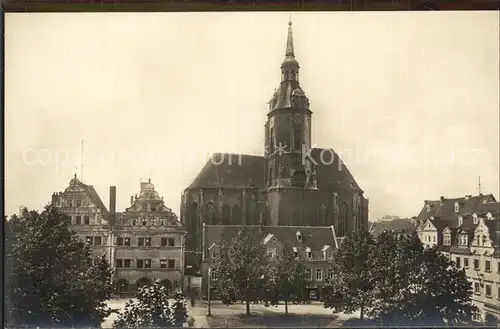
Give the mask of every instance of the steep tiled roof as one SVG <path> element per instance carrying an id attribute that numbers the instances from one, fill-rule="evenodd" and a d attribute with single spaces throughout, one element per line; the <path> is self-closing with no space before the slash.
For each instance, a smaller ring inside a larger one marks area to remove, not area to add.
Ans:
<path id="1" fill-rule="evenodd" d="M 219 187 L 226 188 L 242 188 L 249 187 L 250 180 L 256 188 L 265 188 L 265 158 L 260 156 L 220 153 L 216 153 L 208 161 L 200 172 L 193 181 L 188 188 L 215 188 Z"/>
<path id="2" fill-rule="evenodd" d="M 475 196 L 455 198 L 445 198 L 441 201 L 442 200 L 429 200 L 425 201 L 425 205 L 420 212 L 417 218 L 419 221 L 425 220 L 431 217 L 437 218 L 439 217 L 444 218 L 448 216 L 454 216 L 472 214 L 482 207 L 483 207 L 488 203 L 484 203 L 484 201 L 489 200 L 495 200 L 492 194 L 482 195 Z M 460 206 L 458 213 L 455 213 L 455 207 L 454 209 L 455 202 L 458 202 Z M 430 205 L 430 211 L 427 211 L 426 204 Z"/>
<path id="3" fill-rule="evenodd" d="M 260 156 L 220 153 L 216 153 L 207 162 L 200 172 L 189 186 L 188 189 L 197 188 L 242 188 L 249 187 L 249 182 L 252 182 L 255 187 L 261 189 L 265 188 L 265 158 Z M 312 158 L 318 165 L 316 168 L 317 180 L 319 189 L 335 190 L 344 190 L 353 188 L 361 190 L 359 186 L 348 169 L 341 161 L 338 155 L 332 149 L 322 149 L 316 148 L 311 150 L 310 154 Z"/>
<path id="4" fill-rule="evenodd" d="M 492 217 L 498 218 L 500 214 L 500 202 L 488 202 L 484 203 L 481 203 L 478 207 L 476 211 L 477 214 L 485 214 L 489 212 L 494 216 Z"/>
<path id="5" fill-rule="evenodd" d="M 486 220 L 484 221 L 485 225 L 489 228 L 491 238 L 493 242 L 493 245 L 498 248 L 500 245 L 500 220 L 496 219 L 494 220 Z"/>
<path id="6" fill-rule="evenodd" d="M 318 189 L 336 190 L 340 190 L 353 188 L 361 190 L 361 189 L 353 177 L 346 165 L 341 160 L 339 155 L 331 149 L 314 148 L 311 152 L 311 156 L 318 165 L 316 168 L 317 173 Z"/>
<path id="7" fill-rule="evenodd" d="M 108 211 L 106 207 L 95 189 L 92 185 L 86 185 L 82 183 L 83 186 L 85 186 L 88 192 L 90 198 L 93 203 L 96 204 L 97 207 L 100 208 L 103 213 L 107 215 Z"/>
<path id="8" fill-rule="evenodd" d="M 317 226 L 267 226 L 249 225 L 245 227 L 263 241 L 267 238 L 270 239 L 274 237 L 281 243 L 286 244 L 290 247 L 294 247 L 303 252 L 308 246 L 313 253 L 313 258 L 317 257 L 314 255 L 322 255 L 322 250 L 326 244 L 335 248 L 336 244 L 333 228 L 330 226 L 323 227 Z M 229 241 L 245 226 L 237 225 L 204 225 L 204 248 L 207 248 L 214 243 L 220 243 L 221 239 Z M 302 242 L 298 242 L 297 233 L 299 231 L 302 237 Z"/>

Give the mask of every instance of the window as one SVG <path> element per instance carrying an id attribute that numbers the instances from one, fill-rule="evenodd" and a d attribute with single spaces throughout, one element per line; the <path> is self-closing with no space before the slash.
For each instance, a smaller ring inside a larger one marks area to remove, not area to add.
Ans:
<path id="1" fill-rule="evenodd" d="M 478 218 L 477 214 L 473 214 L 473 224 L 478 224 Z"/>
<path id="2" fill-rule="evenodd" d="M 144 262 L 144 268 L 151 268 L 152 261 L 150 260 L 152 259 L 145 259 Z"/>
<path id="3" fill-rule="evenodd" d="M 298 256 L 298 251 L 296 247 L 293 247 L 293 253 L 295 258 L 299 257 Z"/>
<path id="4" fill-rule="evenodd" d="M 307 268 L 306 271 L 306 280 L 312 280 L 312 270 L 309 268 Z"/>
<path id="5" fill-rule="evenodd" d="M 161 260 L 160 261 L 160 268 L 167 268 L 167 260 L 163 259 Z"/>
<path id="6" fill-rule="evenodd" d="M 130 268 L 131 266 L 131 260 L 129 259 L 125 259 L 124 262 L 124 268 Z"/>
<path id="7" fill-rule="evenodd" d="M 430 212 L 431 208 L 431 206 L 430 205 L 426 205 L 426 211 L 429 212 Z"/>
<path id="8" fill-rule="evenodd" d="M 138 238 L 138 246 L 144 246 L 144 238 Z"/>
<path id="9" fill-rule="evenodd" d="M 102 241 L 101 237 L 94 237 L 94 245 L 96 246 L 100 246 Z"/>
<path id="10" fill-rule="evenodd" d="M 211 273 L 210 277 L 211 275 L 211 280 L 217 280 L 217 273 L 214 271 L 209 272 Z"/>
<path id="11" fill-rule="evenodd" d="M 133 224 L 135 227 L 136 223 L 136 221 L 135 218 L 132 222 L 132 226 Z"/>
<path id="12" fill-rule="evenodd" d="M 92 245 L 93 241 L 93 237 L 91 236 L 86 236 L 86 243 Z"/>
<path id="13" fill-rule="evenodd" d="M 118 268 L 122 268 L 123 266 L 123 260 L 121 259 L 116 259 L 116 267 Z"/>
<path id="14" fill-rule="evenodd" d="M 212 259 L 217 258 L 218 254 L 216 251 L 212 251 L 211 256 L 211 258 L 214 258 Z"/>
<path id="15" fill-rule="evenodd" d="M 436 237 L 434 235 L 432 238 L 433 242 L 436 242 Z"/>
<path id="16" fill-rule="evenodd" d="M 173 238 L 168 238 L 168 246 L 172 247 L 175 246 L 175 239 Z"/>
<path id="17" fill-rule="evenodd" d="M 147 221 L 146 220 L 142 220 L 142 225 L 145 225 L 143 226 L 147 225 Z"/>
<path id="18" fill-rule="evenodd" d="M 461 263 L 460 265 L 461 261 L 460 263 L 460 257 L 456 257 L 456 262 L 455 260 L 457 267 L 460 267 Z"/>
<path id="19" fill-rule="evenodd" d="M 297 240 L 298 242 L 302 242 L 302 236 L 300 232 L 297 232 L 296 234 Z"/>
<path id="20" fill-rule="evenodd" d="M 167 244 L 167 238 L 161 238 L 161 246 L 166 246 Z"/>
<path id="21" fill-rule="evenodd" d="M 451 236 L 448 234 L 446 234 L 442 237 L 444 237 L 444 241 L 443 244 L 446 245 L 451 245 Z"/>
<path id="22" fill-rule="evenodd" d="M 82 205 L 82 201 L 80 200 L 76 200 L 75 202 L 75 206 L 76 208 L 80 208 Z"/>
<path id="23" fill-rule="evenodd" d="M 485 271 L 487 272 L 491 272 L 491 262 L 490 260 L 486 260 L 485 263 Z"/>
<path id="24" fill-rule="evenodd" d="M 90 225 L 90 217 L 88 216 L 84 216 L 84 224 L 86 225 Z"/>
<path id="25" fill-rule="evenodd" d="M 328 269 L 327 276 L 328 274 L 328 279 L 332 280 L 334 275 L 334 273 L 333 269 Z"/>
<path id="26" fill-rule="evenodd" d="M 81 220 L 81 216 L 75 216 L 75 221 L 77 225 L 81 225 L 82 224 Z"/>
<path id="27" fill-rule="evenodd" d="M 322 269 L 316 269 L 316 280 L 320 281 L 323 280 L 323 273 Z"/>
<path id="28" fill-rule="evenodd" d="M 480 284 L 477 282 L 475 282 L 474 285 L 474 293 L 476 294 L 480 294 Z"/>
<path id="29" fill-rule="evenodd" d="M 306 251 L 306 255 L 308 259 L 312 259 L 312 252 L 310 248 L 308 246 L 305 251 Z"/>
<path id="30" fill-rule="evenodd" d="M 454 207 L 454 212 L 457 213 L 459 212 L 460 208 L 459 204 L 457 203 L 459 202 L 455 202 Z"/>
<path id="31" fill-rule="evenodd" d="M 500 273 L 500 262 L 497 262 L 497 273 Z"/>
<path id="32" fill-rule="evenodd" d="M 151 238 L 145 238 L 144 241 L 145 246 L 151 246 Z"/>
<path id="33" fill-rule="evenodd" d="M 467 268 L 469 267 L 469 259 L 468 258 L 464 258 L 464 267 Z"/>
<path id="34" fill-rule="evenodd" d="M 169 259 L 168 262 L 168 268 L 172 269 L 175 268 L 175 259 Z"/>
<path id="35" fill-rule="evenodd" d="M 479 259 L 478 261 L 478 259 L 474 259 L 474 269 L 480 269 Z"/>
<path id="36" fill-rule="evenodd" d="M 124 238 L 124 244 L 125 246 L 129 246 L 131 245 L 131 241 L 130 238 Z"/>
<path id="37" fill-rule="evenodd" d="M 123 246 L 124 242 L 124 239 L 122 237 L 118 237 L 117 240 L 117 245 L 119 246 Z"/>
<path id="38" fill-rule="evenodd" d="M 269 249 L 267 252 L 267 256 L 270 258 L 274 258 L 276 255 L 276 249 Z"/>
<path id="39" fill-rule="evenodd" d="M 333 259 L 333 252 L 328 252 L 327 256 L 329 260 L 330 258 L 330 260 Z"/>
<path id="40" fill-rule="evenodd" d="M 73 207 L 73 203 L 72 200 L 68 200 L 67 203 L 67 207 L 72 208 Z"/>
<path id="41" fill-rule="evenodd" d="M 489 284 L 485 285 L 485 294 L 486 296 L 491 298 L 492 294 L 492 292 L 491 285 L 487 285 Z"/>
<path id="42" fill-rule="evenodd" d="M 137 268 L 144 268 L 144 263 L 142 259 L 138 259 L 136 263 L 137 264 Z"/>

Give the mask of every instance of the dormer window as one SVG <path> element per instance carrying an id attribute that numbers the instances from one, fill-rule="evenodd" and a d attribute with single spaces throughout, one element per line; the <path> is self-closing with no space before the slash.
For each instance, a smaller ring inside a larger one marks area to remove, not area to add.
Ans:
<path id="1" fill-rule="evenodd" d="M 478 224 L 478 217 L 476 213 L 474 213 L 473 216 L 473 222 L 474 224 Z"/>
<path id="2" fill-rule="evenodd" d="M 300 232 L 298 231 L 297 230 L 296 237 L 298 242 L 302 242 L 302 236 Z"/>
<path id="3" fill-rule="evenodd" d="M 328 252 L 327 255 L 327 259 L 331 260 L 332 258 L 333 260 L 333 252 Z"/>
<path id="4" fill-rule="evenodd" d="M 430 212 L 431 208 L 431 207 L 428 203 L 426 206 L 426 211 L 429 212 Z"/>
<path id="5" fill-rule="evenodd" d="M 459 244 L 463 246 L 468 244 L 467 237 L 467 235 L 461 235 L 460 238 Z"/>
<path id="6" fill-rule="evenodd" d="M 454 212 L 457 213 L 459 212 L 460 208 L 460 207 L 458 202 L 455 202 L 454 207 Z"/>
<path id="7" fill-rule="evenodd" d="M 462 226 L 463 224 L 463 217 L 462 216 L 458 216 L 458 226 Z"/>
<path id="8" fill-rule="evenodd" d="M 308 259 L 312 259 L 312 252 L 310 248 L 308 246 L 306 249 L 306 255 Z"/>
<path id="9" fill-rule="evenodd" d="M 217 251 L 212 251 L 211 256 L 212 260 L 213 259 L 217 258 L 218 254 Z"/>
<path id="10" fill-rule="evenodd" d="M 298 256 L 298 251 L 296 247 L 293 247 L 293 254 L 296 259 Z"/>
<path id="11" fill-rule="evenodd" d="M 492 212 L 488 212 L 486 216 L 488 220 L 492 220 L 493 218 L 492 214 L 490 213 Z"/>
<path id="12" fill-rule="evenodd" d="M 451 234 L 447 233 L 448 234 L 443 234 L 443 244 L 449 246 L 447 245 L 451 245 Z"/>

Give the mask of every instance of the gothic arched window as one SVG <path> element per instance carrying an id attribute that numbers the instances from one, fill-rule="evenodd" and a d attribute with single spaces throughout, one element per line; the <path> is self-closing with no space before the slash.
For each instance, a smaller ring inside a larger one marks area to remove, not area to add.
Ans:
<path id="1" fill-rule="evenodd" d="M 198 232 L 197 227 L 198 229 L 198 207 L 197 203 L 194 203 L 189 206 L 188 217 L 188 230 L 187 243 L 186 241 L 187 248 L 191 248 L 195 249 L 196 248 L 196 244 Z"/>
<path id="2" fill-rule="evenodd" d="M 357 206 L 356 215 L 356 226 L 359 230 L 360 229 L 363 227 L 362 217 L 362 214 L 360 205 Z"/>
<path id="3" fill-rule="evenodd" d="M 232 221 L 231 221 L 233 225 L 239 225 L 243 224 L 241 221 L 242 215 L 240 206 L 237 205 L 232 208 L 231 215 Z"/>
<path id="4" fill-rule="evenodd" d="M 230 210 L 229 206 L 225 205 L 222 208 L 222 223 L 223 225 L 227 225 L 231 224 L 230 219 L 231 213 L 230 215 Z"/>
<path id="5" fill-rule="evenodd" d="M 327 208 L 325 204 L 321 204 L 320 209 L 320 225 L 326 225 L 326 212 Z"/>
<path id="6" fill-rule="evenodd" d="M 295 151 L 296 150 L 301 150 L 302 147 L 301 142 L 302 144 L 301 127 L 300 123 L 296 122 L 294 122 L 293 125 L 294 144 Z"/>
<path id="7" fill-rule="evenodd" d="M 346 203 L 343 203 L 340 210 L 339 232 L 340 237 L 341 236 L 345 236 L 347 232 L 347 227 L 348 211 L 348 207 Z"/>
<path id="8" fill-rule="evenodd" d="M 269 147 L 269 153 L 273 153 L 274 151 L 275 142 L 274 141 L 274 130 L 272 127 L 270 130 Z"/>
<path id="9" fill-rule="evenodd" d="M 209 202 L 206 206 L 206 223 L 210 225 L 211 224 L 215 224 L 216 222 L 216 213 L 215 206 L 212 204 L 214 203 Z"/>

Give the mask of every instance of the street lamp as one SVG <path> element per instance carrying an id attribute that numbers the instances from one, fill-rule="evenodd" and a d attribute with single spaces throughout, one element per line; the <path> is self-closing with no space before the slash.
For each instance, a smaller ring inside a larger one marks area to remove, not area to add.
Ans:
<path id="1" fill-rule="evenodd" d="M 207 316 L 211 317 L 212 316 L 211 313 L 211 269 L 209 266 L 208 271 L 208 306 L 208 311 Z"/>

